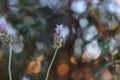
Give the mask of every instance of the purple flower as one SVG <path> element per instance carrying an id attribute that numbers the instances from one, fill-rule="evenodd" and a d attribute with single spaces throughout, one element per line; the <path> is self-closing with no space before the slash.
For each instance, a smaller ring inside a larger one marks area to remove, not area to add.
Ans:
<path id="1" fill-rule="evenodd" d="M 25 77 L 23 77 L 22 80 L 31 80 L 29 78 Z"/>
<path id="2" fill-rule="evenodd" d="M 62 34 L 63 30 L 63 24 L 59 25 L 55 25 L 57 26 L 55 30 L 56 32 L 54 35 L 54 43 L 53 47 L 56 49 L 60 48 L 62 46 L 63 40 Z"/>
<path id="3" fill-rule="evenodd" d="M 7 32 L 7 28 L 6 21 L 4 17 L 1 17 L 0 20 L 0 39 L 3 43 L 8 44 L 10 43 L 10 37 Z"/>
<path id="4" fill-rule="evenodd" d="M 0 29 L 1 33 L 4 32 L 6 33 L 6 20 L 4 18 L 0 18 Z"/>
<path id="5" fill-rule="evenodd" d="M 6 25 L 6 20 L 4 18 L 0 18 L 0 27 L 5 27 Z"/>
<path id="6" fill-rule="evenodd" d="M 58 27 L 55 29 L 56 33 L 60 35 L 62 33 L 63 29 L 63 24 L 59 25 L 55 25 Z"/>

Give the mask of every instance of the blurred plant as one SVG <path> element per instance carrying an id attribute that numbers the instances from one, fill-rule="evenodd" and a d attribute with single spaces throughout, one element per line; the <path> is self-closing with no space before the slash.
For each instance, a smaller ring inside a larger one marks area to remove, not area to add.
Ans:
<path id="1" fill-rule="evenodd" d="M 8 67 L 9 75 L 10 80 L 12 80 L 11 71 L 10 66 L 11 68 L 11 62 L 12 52 L 10 40 L 10 37 L 7 33 L 6 25 L 6 21 L 5 18 L 0 18 L 0 38 L 2 41 L 4 43 L 8 45 L 9 43 L 9 63 Z"/>
<path id="2" fill-rule="evenodd" d="M 55 30 L 56 32 L 54 36 L 54 43 L 53 47 L 55 50 L 55 52 L 49 67 L 48 66 L 47 76 L 46 74 L 46 79 L 44 80 L 48 80 L 50 70 L 52 66 L 54 60 L 56 56 L 58 50 L 62 45 L 63 39 L 61 33 L 62 35 L 63 28 L 63 24 L 59 25 L 57 25 L 57 28 Z"/>

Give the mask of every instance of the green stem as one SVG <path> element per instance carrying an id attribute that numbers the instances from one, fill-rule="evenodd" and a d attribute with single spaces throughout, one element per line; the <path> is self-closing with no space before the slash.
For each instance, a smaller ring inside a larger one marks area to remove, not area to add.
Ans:
<path id="1" fill-rule="evenodd" d="M 53 57 L 49 67 L 47 72 L 46 79 L 44 80 L 48 80 L 49 74 L 51 68 L 55 58 L 58 50 L 60 48 L 56 49 Z"/>
<path id="2" fill-rule="evenodd" d="M 11 43 L 9 43 L 9 62 L 8 67 L 9 75 L 9 79 L 12 80 L 11 69 L 11 64 L 12 52 Z"/>

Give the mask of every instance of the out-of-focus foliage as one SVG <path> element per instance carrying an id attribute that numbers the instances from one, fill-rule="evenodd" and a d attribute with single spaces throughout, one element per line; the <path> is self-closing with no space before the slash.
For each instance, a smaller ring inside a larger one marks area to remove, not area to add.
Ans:
<path id="1" fill-rule="evenodd" d="M 118 60 L 120 57 L 120 53 L 117 53 L 113 56 L 114 60 Z"/>
<path id="2" fill-rule="evenodd" d="M 56 24 L 63 24 L 64 28 L 62 35 L 64 39 L 63 40 L 63 46 L 59 50 L 49 75 L 49 80 L 98 80 L 114 80 L 120 76 L 119 70 L 120 64 L 118 64 L 120 61 L 120 4 L 120 0 L 0 0 L 0 17 L 6 18 L 7 24 L 7 29 L 9 34 L 12 38 L 11 42 L 12 44 L 12 50 L 13 54 L 12 59 L 12 65 L 11 67 L 13 80 L 20 80 L 24 79 L 37 80 L 44 80 L 45 78 L 47 69 L 50 63 L 54 53 L 53 45 L 54 43 L 54 36 Z M 8 46 L 4 45 L 5 44 L 0 43 L 0 80 L 8 80 L 8 72 L 7 68 L 8 64 Z M 114 77 L 115 74 L 115 79 Z"/>

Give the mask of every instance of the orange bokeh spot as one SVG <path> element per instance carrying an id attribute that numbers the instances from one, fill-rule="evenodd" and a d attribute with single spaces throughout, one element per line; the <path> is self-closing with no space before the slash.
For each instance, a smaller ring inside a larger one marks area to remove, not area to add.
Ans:
<path id="1" fill-rule="evenodd" d="M 29 63 L 27 67 L 26 72 L 28 74 L 36 74 L 40 72 L 41 62 L 37 61 L 38 60 L 34 60 L 30 62 Z"/>
<path id="2" fill-rule="evenodd" d="M 60 77 L 64 77 L 68 75 L 70 69 L 68 64 L 62 63 L 63 64 L 59 64 L 57 67 L 57 73 Z"/>
<path id="3" fill-rule="evenodd" d="M 72 62 L 70 63 L 77 64 L 77 60 L 76 60 L 75 56 L 71 56 L 70 61 Z"/>

